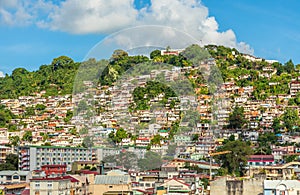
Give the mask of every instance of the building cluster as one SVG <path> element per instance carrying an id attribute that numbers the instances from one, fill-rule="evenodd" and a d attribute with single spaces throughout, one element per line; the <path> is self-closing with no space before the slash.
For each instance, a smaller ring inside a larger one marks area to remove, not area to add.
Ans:
<path id="1" fill-rule="evenodd" d="M 271 155 L 250 155 L 247 165 L 247 177 L 238 181 L 234 179 L 225 177 L 216 177 L 220 166 L 214 162 L 209 162 L 210 155 L 232 135 L 235 139 L 241 138 L 245 141 L 251 141 L 255 146 L 260 132 L 272 131 L 273 120 L 282 115 L 287 107 L 299 110 L 299 106 L 288 106 L 289 99 L 296 97 L 300 90 L 300 78 L 293 78 L 289 84 L 289 93 L 274 96 L 270 96 L 263 100 L 252 100 L 254 86 L 239 87 L 233 79 L 216 86 L 218 89 L 214 95 L 202 93 L 204 88 L 209 88 L 211 83 L 203 84 L 197 88 L 193 88 L 185 76 L 190 74 L 189 79 L 200 79 L 199 75 L 189 73 L 203 70 L 209 71 L 214 63 L 210 58 L 197 67 L 175 67 L 168 69 L 143 71 L 143 75 L 126 77 L 120 82 L 111 87 L 107 86 L 95 87 L 92 81 L 84 81 L 85 91 L 69 95 L 50 97 L 44 97 L 44 92 L 37 93 L 31 96 L 22 96 L 17 99 L 0 99 L 0 104 L 11 111 L 16 117 L 10 120 L 8 127 L 0 128 L 0 161 L 4 163 L 8 153 L 17 153 L 19 161 L 18 165 L 19 171 L 0 171 L 0 191 L 6 194 L 148 194 L 216 194 L 226 191 L 230 194 L 237 191 L 241 194 L 259 193 L 272 194 L 300 194 L 300 182 L 294 179 L 300 179 L 300 162 L 285 163 L 286 156 L 299 155 L 300 147 L 296 146 L 280 146 L 271 144 Z M 158 170 L 141 171 L 134 169 L 130 169 L 111 163 L 103 163 L 105 157 L 118 155 L 125 150 L 134 153 L 138 159 L 143 159 L 148 150 L 156 152 L 163 156 L 170 156 L 173 160 L 165 161 Z M 171 86 L 178 96 L 166 98 L 163 92 L 154 97 L 143 97 L 150 100 L 146 103 L 151 109 L 135 109 L 138 103 L 134 99 L 133 92 L 138 87 L 142 88 L 147 86 L 147 82 L 162 77 L 165 85 Z M 245 118 L 249 121 L 247 131 L 227 128 L 230 113 L 235 105 L 243 107 Z M 283 127 L 280 133 L 276 135 L 278 143 L 300 143 L 300 136 L 286 134 Z M 270 78 L 277 72 L 276 68 L 267 65 L 260 72 L 259 77 Z M 112 133 L 115 137 L 121 128 L 125 129 L 127 135 L 114 143 L 116 147 L 112 148 Z M 208 186 L 204 181 L 212 176 L 215 178 Z M 240 79 L 251 79 L 251 75 L 242 75 Z M 279 82 L 269 82 L 268 86 L 277 86 Z M 248 56 L 249 60 L 261 61 L 254 57 Z M 259 186 L 254 192 L 253 183 Z M 174 151 L 170 153 L 169 148 L 175 146 Z M 159 136 L 159 142 L 152 141 Z M 172 135 L 176 126 L 176 133 Z M 235 69 L 234 65 L 229 68 Z M 18 141 L 13 144 L 13 140 Z"/>
<path id="2" fill-rule="evenodd" d="M 210 169 L 214 175 L 220 167 L 216 164 L 210 164 L 206 162 L 180 158 L 176 158 L 163 164 L 158 170 L 139 171 L 125 168 L 114 163 L 106 163 L 98 160 L 97 151 L 98 150 L 94 149 L 89 152 L 95 157 L 90 160 L 81 161 L 74 158 L 71 164 L 62 162 L 61 164 L 46 163 L 43 160 L 43 165 L 38 165 L 35 158 L 31 156 L 28 160 L 31 166 L 22 168 L 25 170 L 13 171 L 0 171 L 0 192 L 4 194 L 74 194 L 95 194 L 99 195 L 110 194 L 136 194 L 143 195 L 155 194 L 159 195 L 168 194 L 230 194 L 234 192 L 242 195 L 255 194 L 296 194 L 300 192 L 300 183 L 298 179 L 300 178 L 300 162 L 292 162 L 280 165 L 276 165 L 274 155 L 251 155 L 248 162 L 247 176 L 238 179 L 233 177 L 222 177 L 216 176 L 209 183 L 205 182 L 209 177 Z M 49 153 L 44 154 L 45 158 L 49 158 L 56 155 L 56 151 L 62 151 L 67 148 L 37 146 L 26 149 L 34 149 L 42 151 L 52 150 L 53 155 Z M 102 148 L 101 155 L 111 153 Z M 25 160 L 26 156 L 21 155 L 19 158 Z M 79 155 L 83 153 L 89 151 L 78 151 Z M 67 153 L 61 152 L 61 157 Z M 71 148 L 69 152 L 73 152 Z"/>

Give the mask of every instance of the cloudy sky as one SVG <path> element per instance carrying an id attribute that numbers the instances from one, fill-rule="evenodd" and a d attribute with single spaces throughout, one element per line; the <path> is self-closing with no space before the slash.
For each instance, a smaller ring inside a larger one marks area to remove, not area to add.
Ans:
<path id="1" fill-rule="evenodd" d="M 194 0 L 75 0 L 0 0 L 0 77 L 5 73 L 10 74 L 12 70 L 18 67 L 23 67 L 29 70 L 36 70 L 41 65 L 51 63 L 52 59 L 65 54 L 77 61 L 81 61 L 93 46 L 111 34 L 127 28 L 144 25 L 158 25 L 172 27 L 188 33 L 203 44 L 218 44 L 236 48 L 242 52 L 248 53 L 268 59 L 276 59 L 283 63 L 291 58 L 296 64 L 300 63 L 299 45 L 300 41 L 300 14 L 297 10 L 300 5 L 299 0 L 291 0 L 287 3 L 281 0 L 266 1 L 232 0 L 206 0 L 200 1 Z"/>

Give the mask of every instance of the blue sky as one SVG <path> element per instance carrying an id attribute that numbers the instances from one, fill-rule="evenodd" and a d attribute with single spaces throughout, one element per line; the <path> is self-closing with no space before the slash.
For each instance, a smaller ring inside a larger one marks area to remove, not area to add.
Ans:
<path id="1" fill-rule="evenodd" d="M 256 1 L 242 0 L 237 1 L 233 0 L 226 0 L 222 1 L 214 0 L 204 0 L 204 5 L 209 8 L 210 15 L 215 17 L 220 26 L 220 31 L 230 28 L 234 31 L 238 39 L 247 42 L 255 50 L 254 54 L 258 56 L 270 59 L 276 59 L 282 62 L 285 62 L 290 59 L 296 64 L 300 63 L 300 21 L 299 23 L 300 14 L 297 8 L 300 7 L 300 1 L 296 0 L 284 1 L 280 0 L 268 1 L 264 1 L 254 0 Z"/>
<path id="2" fill-rule="evenodd" d="M 283 63 L 291 58 L 295 64 L 300 63 L 299 47 L 300 43 L 300 14 L 297 10 L 300 6 L 300 1 L 294 0 L 287 2 L 280 0 L 267 1 L 231 0 L 205 0 L 201 2 L 192 0 L 153 0 L 149 1 L 137 0 L 113 0 L 109 1 L 103 0 L 66 0 L 62 1 L 40 0 L 0 0 L 0 71 L 10 74 L 14 68 L 23 67 L 29 70 L 37 70 L 40 65 L 51 63 L 52 59 L 65 54 L 77 61 L 82 61 L 91 48 L 104 38 L 114 32 L 130 27 L 142 25 L 161 25 L 173 27 L 189 33 L 206 44 L 212 43 L 235 47 L 244 52 L 268 59 L 276 59 Z"/>

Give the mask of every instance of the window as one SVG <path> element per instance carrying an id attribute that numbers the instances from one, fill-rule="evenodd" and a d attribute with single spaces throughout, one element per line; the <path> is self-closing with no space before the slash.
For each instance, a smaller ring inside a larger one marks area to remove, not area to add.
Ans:
<path id="1" fill-rule="evenodd" d="M 13 178 L 14 180 L 18 180 L 19 178 L 19 176 L 18 175 L 14 175 Z"/>
<path id="2" fill-rule="evenodd" d="M 109 188 L 113 188 L 113 186 L 109 186 Z"/>
<path id="3" fill-rule="evenodd" d="M 52 188 L 52 183 L 48 183 L 47 186 L 48 188 Z"/>
<path id="4" fill-rule="evenodd" d="M 35 183 L 35 187 L 38 188 L 40 187 L 40 183 Z"/>

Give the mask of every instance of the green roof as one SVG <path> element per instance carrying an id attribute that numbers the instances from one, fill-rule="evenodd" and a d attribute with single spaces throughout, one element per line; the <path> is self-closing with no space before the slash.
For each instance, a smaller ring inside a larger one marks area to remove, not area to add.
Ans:
<path id="1" fill-rule="evenodd" d="M 91 148 L 77 147 L 71 147 L 57 146 L 41 146 L 33 145 L 30 145 L 26 146 L 20 146 L 20 148 L 27 148 L 25 147 L 31 148 L 29 147 L 36 148 L 55 148 L 70 149 L 97 149 L 95 148 Z"/>
<path id="2" fill-rule="evenodd" d="M 167 133 L 169 131 L 167 130 L 159 130 L 159 132 L 163 133 Z"/>

